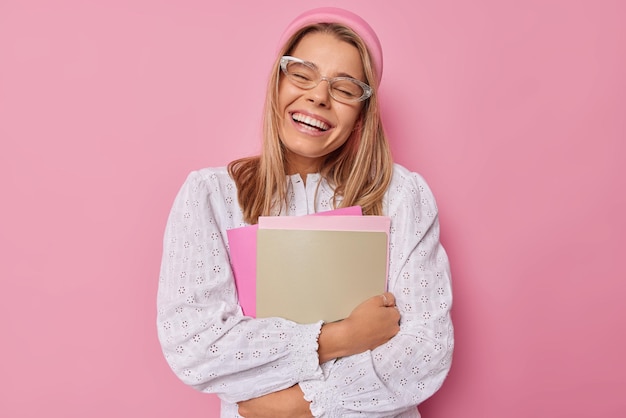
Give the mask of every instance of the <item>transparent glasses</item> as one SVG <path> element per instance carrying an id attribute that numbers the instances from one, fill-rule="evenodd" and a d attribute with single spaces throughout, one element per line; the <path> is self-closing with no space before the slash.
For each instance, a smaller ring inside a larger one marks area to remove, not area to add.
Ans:
<path id="1" fill-rule="evenodd" d="M 307 90 L 315 88 L 323 80 L 327 81 L 330 96 L 337 101 L 345 103 L 353 103 L 363 101 L 369 98 L 372 94 L 372 90 L 370 86 L 356 79 L 349 77 L 336 77 L 330 78 L 321 76 L 314 64 L 291 56 L 283 56 L 280 61 L 280 65 L 283 72 L 291 83 L 300 88 Z"/>

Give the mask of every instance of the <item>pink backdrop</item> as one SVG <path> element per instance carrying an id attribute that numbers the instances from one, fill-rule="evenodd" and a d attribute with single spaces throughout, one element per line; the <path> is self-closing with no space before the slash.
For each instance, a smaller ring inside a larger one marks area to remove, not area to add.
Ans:
<path id="1" fill-rule="evenodd" d="M 155 333 L 155 299 L 163 229 L 173 197 L 190 169 L 221 164 L 258 149 L 258 126 L 267 74 L 277 39 L 288 20 L 305 8 L 330 2 L 273 0 L 234 2 L 125 0 L 107 1 L 1 0 L 0 5 L 0 223 L 1 290 L 0 297 L 0 416 L 7 417 L 216 417 L 217 400 L 186 387 L 174 377 L 161 356 Z M 363 2 L 345 0 L 334 3 L 361 13 L 378 32 L 385 49 L 384 110 L 396 160 L 425 175 L 439 199 L 444 242 L 453 263 L 457 348 L 451 373 L 442 390 L 422 407 L 427 418 L 626 417 L 625 279 L 626 101 L 626 8 L 621 1 L 476 0 Z"/>

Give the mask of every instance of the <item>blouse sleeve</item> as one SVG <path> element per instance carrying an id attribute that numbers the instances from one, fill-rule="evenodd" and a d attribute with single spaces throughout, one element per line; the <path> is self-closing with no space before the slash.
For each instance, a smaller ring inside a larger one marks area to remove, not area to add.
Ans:
<path id="1" fill-rule="evenodd" d="M 157 323 L 159 339 L 167 362 L 182 381 L 203 392 L 215 393 L 228 402 L 233 403 L 259 396 L 289 387 L 303 380 L 320 378 L 322 374 L 317 353 L 317 344 L 321 323 L 304 325 L 278 318 L 256 319 L 244 316 L 238 306 L 232 271 L 230 267 L 225 235 L 224 219 L 233 215 L 223 208 L 225 199 L 232 204 L 233 200 L 227 189 L 221 188 L 217 181 L 211 182 L 211 176 L 194 172 L 189 176 L 176 197 L 166 227 L 157 301 L 158 308 Z"/>
<path id="2" fill-rule="evenodd" d="M 399 333 L 387 343 L 370 351 L 323 364 L 325 379 L 308 380 L 300 384 L 306 399 L 312 402 L 311 409 L 315 416 L 334 417 L 382 417 L 395 416 L 419 404 L 437 391 L 442 384 L 450 368 L 453 348 L 453 329 L 450 314 L 452 299 L 449 264 L 447 256 L 439 240 L 438 212 L 433 195 L 424 180 L 418 174 L 406 172 L 389 193 L 389 214 L 391 218 L 389 290 L 395 295 L 397 306 L 401 314 L 401 325 Z"/>

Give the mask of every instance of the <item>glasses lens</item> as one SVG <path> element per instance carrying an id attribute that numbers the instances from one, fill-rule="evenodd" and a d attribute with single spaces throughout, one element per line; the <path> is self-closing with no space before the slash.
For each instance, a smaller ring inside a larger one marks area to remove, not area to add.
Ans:
<path id="1" fill-rule="evenodd" d="M 306 89 L 315 87 L 320 77 L 315 69 L 303 63 L 291 61 L 287 63 L 286 69 L 286 73 L 289 78 L 295 85 Z"/>
<path id="2" fill-rule="evenodd" d="M 283 57 L 283 61 L 281 62 L 281 66 L 288 79 L 296 86 L 303 89 L 311 89 L 316 87 L 322 79 L 328 81 L 331 96 L 336 100 L 342 102 L 356 102 L 364 100 L 370 96 L 370 92 L 358 81 L 349 77 L 325 78 L 321 77 L 316 68 L 305 62 L 301 62 L 294 58 L 290 57 Z"/>
<path id="3" fill-rule="evenodd" d="M 363 88 L 352 80 L 350 79 L 340 79 L 332 81 L 334 82 L 331 85 L 332 96 L 339 100 L 346 101 L 357 101 L 363 96 L 364 92 Z"/>

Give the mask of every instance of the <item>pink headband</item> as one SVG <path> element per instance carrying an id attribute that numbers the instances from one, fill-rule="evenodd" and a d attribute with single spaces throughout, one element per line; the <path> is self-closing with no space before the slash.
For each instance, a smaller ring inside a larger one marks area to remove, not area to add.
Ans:
<path id="1" fill-rule="evenodd" d="M 381 45 L 378 38 L 373 30 L 366 21 L 357 15 L 349 11 L 343 9 L 331 7 L 323 7 L 310 10 L 300 15 L 293 20 L 286 29 L 280 39 L 279 47 L 281 47 L 299 30 L 308 25 L 320 23 L 338 23 L 347 26 L 357 33 L 366 45 L 368 50 L 377 75 L 378 81 L 380 84 L 383 70 L 383 58 Z"/>

